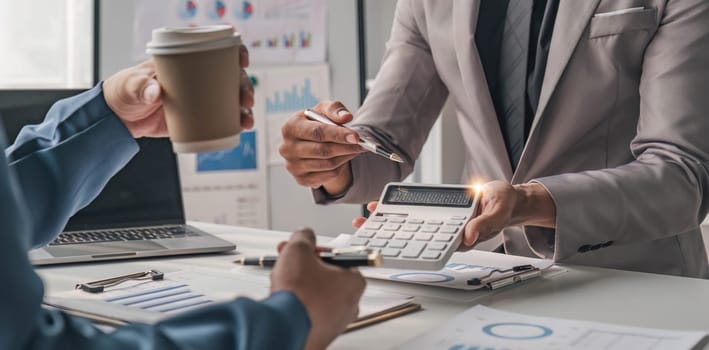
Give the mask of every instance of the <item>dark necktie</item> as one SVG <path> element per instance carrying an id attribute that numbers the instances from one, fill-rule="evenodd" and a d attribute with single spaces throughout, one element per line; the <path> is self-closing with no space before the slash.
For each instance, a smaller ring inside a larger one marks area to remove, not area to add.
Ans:
<path id="1" fill-rule="evenodd" d="M 499 102 L 498 117 L 502 129 L 511 163 L 514 169 L 519 162 L 525 143 L 526 84 L 527 80 L 527 67 L 529 46 L 530 24 L 533 5 L 533 1 L 527 0 L 509 0 L 502 32 L 502 40 L 500 48 L 500 59 L 498 75 Z"/>
<path id="2" fill-rule="evenodd" d="M 517 166 L 538 105 L 545 68 L 559 0 L 481 0 L 475 38 L 476 44 L 507 151 L 513 170 Z"/>

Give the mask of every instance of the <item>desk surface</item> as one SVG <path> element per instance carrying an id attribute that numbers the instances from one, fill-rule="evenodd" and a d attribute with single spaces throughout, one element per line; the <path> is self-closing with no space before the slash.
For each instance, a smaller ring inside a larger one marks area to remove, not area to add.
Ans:
<path id="1" fill-rule="evenodd" d="M 424 307 L 422 311 L 343 335 L 333 344 L 332 349 L 386 349 L 403 343 L 419 334 L 431 329 L 470 307 L 479 304 L 509 311 L 533 315 L 615 323 L 625 325 L 685 330 L 709 330 L 709 281 L 697 279 L 597 268 L 565 265 L 567 272 L 548 278 L 530 280 L 523 284 L 493 292 L 458 292 L 435 287 L 414 286 L 384 281 L 368 281 L 370 287 L 415 296 Z M 219 271 L 228 271 L 233 268 L 231 262 L 236 254 L 263 254 L 273 251 L 277 242 L 288 238 L 288 233 L 199 223 L 194 225 L 238 245 L 237 251 L 228 254 L 152 259 L 46 267 L 37 268 L 49 291 L 59 291 L 72 289 L 77 280 L 91 280 L 117 274 L 134 272 L 149 267 L 167 272 L 197 267 Z"/>

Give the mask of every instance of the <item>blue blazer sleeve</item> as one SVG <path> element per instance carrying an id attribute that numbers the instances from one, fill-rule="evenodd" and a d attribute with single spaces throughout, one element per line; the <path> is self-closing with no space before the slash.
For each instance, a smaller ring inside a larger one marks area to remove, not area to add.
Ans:
<path id="1" fill-rule="evenodd" d="M 108 107 L 99 86 L 85 93 L 58 103 L 51 109 L 43 123 L 23 129 L 14 144 L 0 154 L 0 267 L 3 283 L 0 293 L 0 349 L 203 349 L 298 349 L 304 346 L 310 327 L 310 322 L 303 304 L 291 292 L 279 292 L 260 302 L 244 298 L 182 314 L 155 325 L 134 324 L 107 334 L 100 331 L 85 320 L 70 316 L 60 311 L 42 309 L 43 286 L 27 258 L 28 249 L 50 241 L 60 232 L 70 216 L 93 199 L 105 184 L 139 149 L 123 125 Z M 0 148 L 6 143 L 0 135 Z"/>
<path id="2" fill-rule="evenodd" d="M 25 127 L 20 132 L 14 144 L 5 149 L 10 168 L 17 176 L 27 209 L 32 212 L 31 231 L 31 247 L 45 246 L 62 230 L 71 216 L 94 199 L 112 176 L 120 170 L 138 152 L 138 145 L 123 124 L 106 105 L 100 85 L 82 94 L 58 102 L 49 111 L 43 123 Z"/>

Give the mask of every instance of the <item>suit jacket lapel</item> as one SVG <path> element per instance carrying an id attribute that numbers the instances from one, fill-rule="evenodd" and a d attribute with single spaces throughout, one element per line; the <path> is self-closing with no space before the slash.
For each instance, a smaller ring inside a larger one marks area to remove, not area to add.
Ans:
<path id="1" fill-rule="evenodd" d="M 534 137 L 537 126 L 558 84 L 581 37 L 601 0 L 561 0 L 560 2 L 552 37 L 548 60 L 542 86 L 538 108 L 532 123 L 530 133 L 527 144 L 535 141 Z M 527 168 L 525 158 L 529 158 L 526 146 L 517 169 L 518 174 L 523 167 Z M 519 177 L 516 173 L 514 179 Z"/>
<path id="2" fill-rule="evenodd" d="M 465 92 L 480 110 L 471 112 L 471 117 L 484 118 L 484 122 L 480 123 L 483 127 L 494 156 L 498 159 L 507 159 L 507 152 L 487 84 L 483 69 L 475 43 L 475 32 L 477 25 L 480 3 L 479 1 L 463 0 L 454 0 L 452 10 L 455 51 L 460 75 Z M 499 162 L 501 167 L 499 170 L 506 180 L 512 177 L 512 169 L 509 162 Z"/>

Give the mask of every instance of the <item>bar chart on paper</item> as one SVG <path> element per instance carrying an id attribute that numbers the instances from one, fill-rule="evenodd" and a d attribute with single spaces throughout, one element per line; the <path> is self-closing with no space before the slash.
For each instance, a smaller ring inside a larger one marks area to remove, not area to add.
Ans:
<path id="1" fill-rule="evenodd" d="M 153 311 L 163 313 L 173 313 L 182 311 L 214 302 L 209 298 L 202 294 L 194 292 L 187 284 L 177 281 L 166 281 L 155 281 L 143 282 L 136 284 L 131 287 L 129 292 L 119 290 L 115 292 L 107 292 L 103 300 L 108 303 L 149 311 Z"/>
<path id="2" fill-rule="evenodd" d="M 441 327 L 418 337 L 398 349 L 490 350 L 532 350 L 536 349 L 553 350 L 571 349 L 596 350 L 627 350 L 691 349 L 707 334 L 703 332 L 677 331 L 622 326 L 593 322 L 567 320 L 530 316 L 501 311 L 478 305 L 461 314 Z"/>

